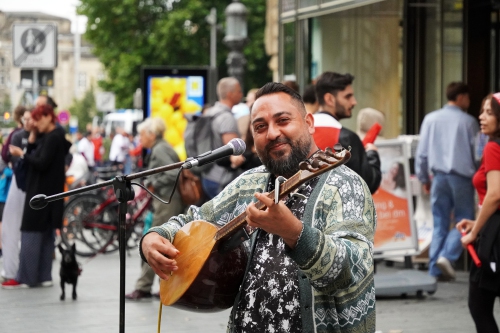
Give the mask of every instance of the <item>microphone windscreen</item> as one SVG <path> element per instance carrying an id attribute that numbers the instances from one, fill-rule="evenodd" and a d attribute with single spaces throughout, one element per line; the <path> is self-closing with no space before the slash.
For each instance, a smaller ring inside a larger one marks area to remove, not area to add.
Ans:
<path id="1" fill-rule="evenodd" d="M 246 149 L 246 146 L 245 141 L 239 138 L 235 138 L 231 140 L 230 141 L 229 143 L 233 146 L 234 150 L 232 155 L 240 155 L 244 153 Z"/>

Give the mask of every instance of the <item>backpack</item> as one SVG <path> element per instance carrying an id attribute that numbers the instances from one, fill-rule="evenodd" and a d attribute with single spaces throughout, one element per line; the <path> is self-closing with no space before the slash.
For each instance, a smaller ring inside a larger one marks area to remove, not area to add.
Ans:
<path id="1" fill-rule="evenodd" d="M 188 157 L 196 157 L 206 152 L 216 149 L 215 144 L 215 136 L 218 135 L 213 129 L 213 121 L 220 115 L 225 112 L 220 112 L 213 116 L 193 116 L 193 120 L 187 124 L 184 134 L 185 148 Z M 197 175 L 207 172 L 213 167 L 212 163 L 211 163 L 196 167 L 190 170 Z"/>

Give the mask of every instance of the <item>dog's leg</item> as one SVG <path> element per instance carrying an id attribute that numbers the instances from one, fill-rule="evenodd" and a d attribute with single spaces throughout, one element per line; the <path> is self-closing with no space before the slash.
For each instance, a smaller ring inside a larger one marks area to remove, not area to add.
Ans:
<path id="1" fill-rule="evenodd" d="M 61 301 L 65 300 L 65 283 L 63 279 L 61 279 L 60 283 L 62 292 L 60 298 Z"/>
<path id="2" fill-rule="evenodd" d="M 77 281 L 75 281 L 73 285 L 72 299 L 75 300 L 77 299 L 77 295 L 76 290 Z"/>

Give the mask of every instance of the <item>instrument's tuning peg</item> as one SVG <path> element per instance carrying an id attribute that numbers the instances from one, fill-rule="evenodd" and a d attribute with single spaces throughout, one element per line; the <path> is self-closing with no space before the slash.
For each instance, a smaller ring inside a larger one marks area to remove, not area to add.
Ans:
<path id="1" fill-rule="evenodd" d="M 333 148 L 333 149 L 336 153 L 340 153 L 343 149 L 342 145 L 340 143 L 336 143 Z"/>
<path id="2" fill-rule="evenodd" d="M 335 153 L 333 151 L 329 146 L 325 151 L 325 154 L 330 157 L 335 157 Z"/>
<path id="3" fill-rule="evenodd" d="M 311 166 L 314 168 L 318 168 L 320 165 L 320 161 L 318 159 L 319 156 L 316 157 L 318 158 L 314 158 L 311 163 Z"/>
<path id="4" fill-rule="evenodd" d="M 313 160 L 313 162 L 307 161 L 303 161 L 299 163 L 299 168 L 300 170 L 313 172 L 317 171 L 318 168 L 311 165 L 311 163 L 315 163 Z M 318 163 L 317 161 L 315 162 Z"/>
<path id="5" fill-rule="evenodd" d="M 309 170 L 310 166 L 310 163 L 307 161 L 301 161 L 299 164 L 299 169 L 302 170 Z"/>

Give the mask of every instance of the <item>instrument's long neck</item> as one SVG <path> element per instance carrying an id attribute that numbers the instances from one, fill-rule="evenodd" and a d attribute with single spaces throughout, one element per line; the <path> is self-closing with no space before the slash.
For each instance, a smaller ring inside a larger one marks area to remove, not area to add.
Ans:
<path id="1" fill-rule="evenodd" d="M 225 237 L 229 236 L 238 230 L 246 225 L 246 210 L 218 230 L 215 236 L 216 241 L 217 241 Z M 296 174 L 280 185 L 279 190 L 280 190 L 279 197 L 280 199 L 294 190 L 301 185 L 301 173 L 297 172 Z M 256 209 L 263 210 L 267 207 L 259 201 L 255 203 Z M 274 200 L 275 190 L 274 190 L 266 196 Z"/>
<path id="2" fill-rule="evenodd" d="M 344 149 L 339 145 L 337 152 L 333 152 L 331 148 L 327 148 L 325 152 L 321 151 L 315 153 L 306 161 L 299 163 L 299 171 L 279 186 L 279 199 L 290 193 L 307 181 L 327 171 L 346 163 L 350 158 L 351 155 L 349 151 Z M 218 241 L 225 237 L 230 236 L 240 229 L 242 227 L 246 225 L 246 210 L 218 230 L 215 236 L 215 240 Z M 258 200 L 255 204 L 258 209 L 263 210 L 267 207 L 259 201 Z M 274 200 L 275 195 L 275 191 L 268 193 L 268 197 Z"/>

